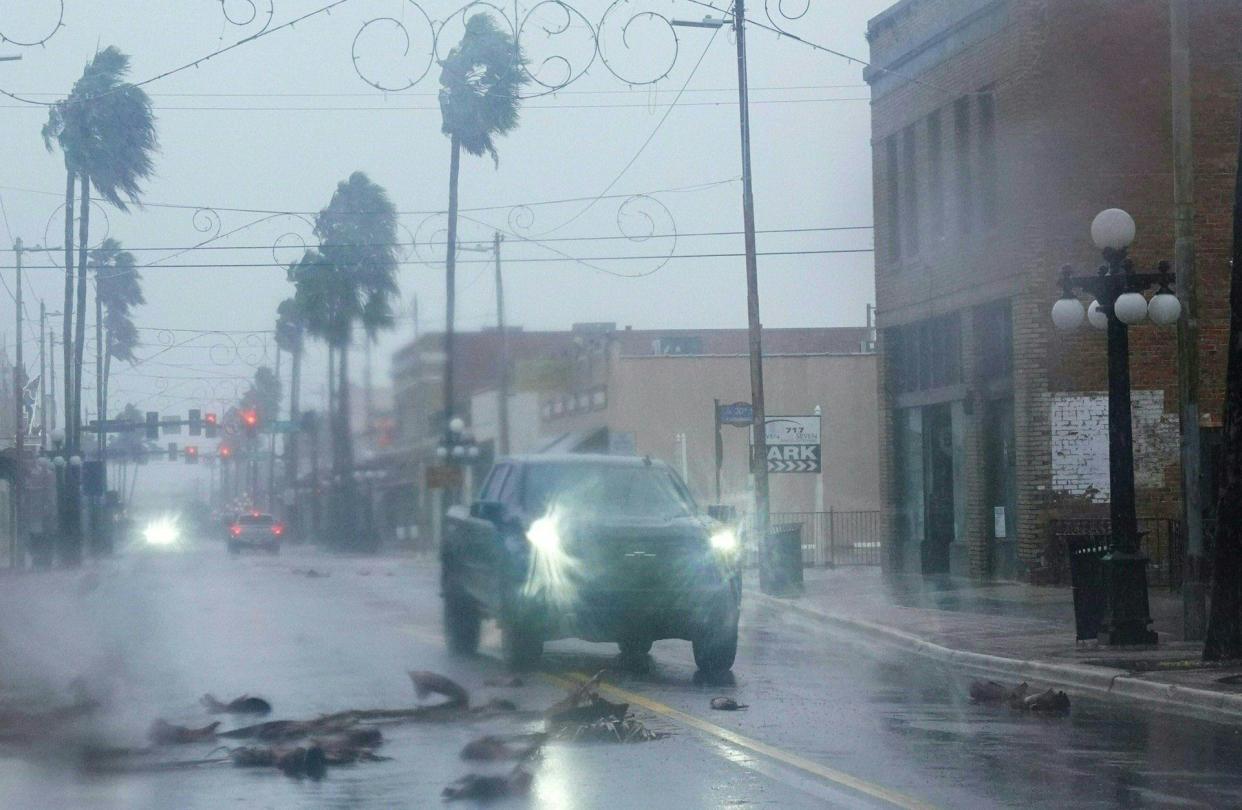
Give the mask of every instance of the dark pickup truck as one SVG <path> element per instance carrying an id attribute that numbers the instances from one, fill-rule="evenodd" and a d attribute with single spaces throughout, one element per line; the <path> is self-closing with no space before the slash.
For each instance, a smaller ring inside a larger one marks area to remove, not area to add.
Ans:
<path id="1" fill-rule="evenodd" d="M 709 673 L 731 670 L 736 652 L 741 591 L 738 538 L 732 530 L 700 513 L 684 484 L 667 465 L 650 459 L 577 454 L 505 458 L 495 464 L 470 508 L 455 507 L 449 512 L 441 555 L 441 581 L 446 637 L 452 651 L 472 654 L 478 647 L 481 620 L 491 617 L 501 625 L 505 661 L 515 669 L 529 668 L 539 660 L 545 641 L 569 637 L 619 644 L 623 655 L 644 656 L 656 639 L 689 639 L 698 668 Z"/>

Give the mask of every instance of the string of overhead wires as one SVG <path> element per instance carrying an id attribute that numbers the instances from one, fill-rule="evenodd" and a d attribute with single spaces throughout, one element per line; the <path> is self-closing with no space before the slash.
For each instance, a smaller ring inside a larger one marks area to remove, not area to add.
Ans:
<path id="1" fill-rule="evenodd" d="M 469 213 L 551 206 L 598 199 L 620 199 L 666 193 L 686 193 L 700 191 L 740 181 L 740 175 L 706 182 L 635 192 L 573 197 L 480 206 L 459 209 L 459 213 Z M 212 211 L 220 213 L 243 213 L 269 215 L 316 216 L 319 210 L 300 210 L 221 206 L 205 203 L 193 204 L 143 201 L 142 207 L 148 209 L 166 209 L 196 211 Z M 0 185 L 0 190 L 63 198 L 65 192 Z M 397 215 L 410 216 L 445 214 L 445 209 L 428 209 L 424 210 L 398 210 Z"/>
<path id="2" fill-rule="evenodd" d="M 298 23 L 322 14 L 330 14 L 333 9 L 345 4 L 351 0 L 336 0 L 330 3 L 312 10 L 292 19 L 236 41 L 195 59 L 145 79 L 131 83 L 133 86 L 142 87 L 176 74 L 197 67 L 214 58 L 286 29 L 291 29 Z M 56 102 L 48 102 L 26 97 L 0 87 L 0 94 L 24 104 L 45 107 L 53 106 Z M 94 99 L 116 92 L 127 85 L 122 86 L 91 97 Z"/>
<path id="3" fill-rule="evenodd" d="M 675 232 L 644 234 L 639 237 L 620 235 L 598 235 L 542 238 L 533 242 L 592 242 L 623 241 L 640 242 L 674 238 L 681 239 L 686 238 L 740 236 L 744 231 L 703 231 L 685 233 Z M 269 251 L 274 247 L 270 244 L 244 244 L 238 245 L 144 246 L 125 245 L 123 249 L 129 252 L 201 250 L 230 251 L 258 250 Z M 762 229 L 757 230 L 756 234 L 791 234 L 870 230 L 874 227 L 870 225 L 852 225 L 848 226 L 832 226 Z M 367 243 L 366 247 L 408 247 L 412 243 L 408 242 Z M 444 246 L 448 242 L 444 240 L 429 240 L 418 244 L 429 246 Z M 14 249 L 0 247 L 0 253 L 11 253 Z M 470 240 L 459 239 L 458 244 L 468 244 Z M 336 247 L 362 246 L 345 243 Z"/>
<path id="4" fill-rule="evenodd" d="M 527 257 L 505 258 L 506 263 L 541 263 L 561 261 L 583 262 L 588 261 L 622 261 L 724 258 L 744 257 L 744 252 L 703 252 L 699 253 L 677 253 L 669 255 L 654 254 L 576 257 Z M 231 269 L 260 268 L 285 270 L 272 262 L 208 262 L 161 265 L 154 269 Z M 874 248 L 850 248 L 846 249 L 815 249 L 758 251 L 758 256 L 784 256 L 871 253 Z M 493 259 L 459 259 L 457 264 L 490 264 Z M 57 265 L 39 265 L 22 269 L 29 270 L 49 270 L 64 272 Z M 428 263 L 422 259 L 396 260 L 396 265 L 420 265 Z M 0 270 L 15 269 L 13 265 L 0 265 Z M 534 243 L 538 244 L 538 240 L 530 239 Z"/>
<path id="5" fill-rule="evenodd" d="M 752 27 L 767 31 L 801 44 L 814 50 L 843 59 L 850 63 L 873 70 L 877 72 L 896 77 L 904 81 L 954 96 L 963 95 L 960 91 L 947 88 L 921 78 L 875 64 L 865 59 L 851 55 L 808 39 L 781 28 L 763 23 L 748 15 L 745 21 L 747 27 Z M 721 8 L 706 0 L 685 0 L 688 2 L 716 12 L 731 21 L 735 20 L 732 9 Z"/>
<path id="6" fill-rule="evenodd" d="M 419 106 L 390 104 L 377 106 L 346 105 L 320 106 L 264 105 L 154 105 L 153 109 L 158 112 L 172 111 L 185 112 L 376 112 L 441 112 L 439 105 L 423 105 Z M 522 111 L 558 111 L 593 109 L 641 109 L 652 111 L 662 108 L 672 108 L 677 102 L 648 102 L 650 103 L 592 104 L 552 104 L 524 105 Z M 842 102 L 864 102 L 872 100 L 864 95 L 851 97 L 783 99 L 752 99 L 749 103 L 753 106 L 800 104 L 824 104 Z M 735 99 L 681 102 L 680 107 L 736 107 L 739 102 Z M 23 104 L 0 105 L 0 109 L 15 109 L 28 110 L 37 109 Z"/>

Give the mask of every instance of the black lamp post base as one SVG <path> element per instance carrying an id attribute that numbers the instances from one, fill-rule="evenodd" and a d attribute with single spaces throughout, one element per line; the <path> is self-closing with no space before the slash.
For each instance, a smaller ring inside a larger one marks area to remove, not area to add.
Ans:
<path id="1" fill-rule="evenodd" d="M 1158 642 L 1158 634 L 1149 627 L 1152 622 L 1150 615 L 1146 569 L 1149 561 L 1144 554 L 1113 551 L 1102 559 L 1104 573 L 1107 607 L 1099 639 L 1100 643 L 1112 646 L 1155 646 Z"/>

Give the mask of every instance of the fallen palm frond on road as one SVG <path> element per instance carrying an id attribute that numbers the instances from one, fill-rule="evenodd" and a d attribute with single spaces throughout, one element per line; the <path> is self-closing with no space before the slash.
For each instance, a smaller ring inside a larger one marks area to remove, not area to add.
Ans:
<path id="1" fill-rule="evenodd" d="M 1029 685 L 1024 681 L 1012 689 L 994 681 L 973 681 L 969 689 L 971 703 L 990 705 L 1004 704 L 1015 710 L 1054 715 L 1068 714 L 1070 709 L 1070 701 L 1065 692 L 1054 690 L 1050 688 L 1043 692 L 1031 694 Z"/>

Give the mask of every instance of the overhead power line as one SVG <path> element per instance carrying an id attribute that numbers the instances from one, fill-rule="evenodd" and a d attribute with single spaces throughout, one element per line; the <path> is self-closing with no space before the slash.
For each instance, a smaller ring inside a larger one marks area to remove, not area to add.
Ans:
<path id="1" fill-rule="evenodd" d="M 599 199 L 621 199 L 667 193 L 683 193 L 700 191 L 739 181 L 740 177 L 732 177 L 688 185 L 655 189 L 641 192 L 609 194 L 601 197 L 585 196 L 481 206 L 459 209 L 463 213 L 470 213 L 550 206 Z M 151 202 L 142 201 L 142 207 L 164 209 L 196 211 L 213 211 L 219 213 L 240 213 L 268 215 L 315 216 L 319 211 L 218 206 L 204 203 L 198 204 Z M 0 186 L 0 190 L 63 198 L 65 192 L 9 186 Z M 396 213 L 403 216 L 428 216 L 447 213 L 445 209 L 403 210 Z"/>
<path id="2" fill-rule="evenodd" d="M 505 263 L 548 263 L 566 261 L 584 262 L 589 261 L 620 261 L 725 258 L 743 257 L 745 253 L 733 252 L 715 252 L 663 255 L 628 255 L 572 257 L 528 257 L 506 258 Z M 147 269 L 215 269 L 264 268 L 284 271 L 284 267 L 271 262 L 256 262 L 212 263 L 161 264 Z M 872 253 L 874 248 L 854 248 L 850 249 L 819 249 L 772 251 L 759 251 L 759 256 L 782 256 Z M 49 270 L 63 272 L 62 268 L 54 265 L 40 265 L 22 268 L 26 270 Z M 494 263 L 492 258 L 458 260 L 458 264 Z M 427 265 L 427 261 L 411 259 L 396 261 L 397 265 Z M 2 265 L 0 270 L 14 269 L 13 265 Z"/>
<path id="3" fill-rule="evenodd" d="M 439 105 L 421 105 L 417 106 L 392 104 L 377 106 L 292 106 L 270 105 L 266 106 L 240 105 L 219 106 L 197 105 L 157 105 L 152 108 L 159 112 L 174 111 L 227 112 L 441 112 Z M 586 103 L 523 105 L 522 111 L 541 110 L 634 109 L 652 110 L 674 106 L 677 102 L 662 102 L 654 101 L 650 103 L 590 104 Z M 819 104 L 839 102 L 869 102 L 871 97 L 815 98 L 750 100 L 751 105 Z M 679 107 L 735 107 L 738 103 L 735 98 L 715 101 L 680 102 Z M 0 109 L 38 110 L 26 104 L 0 105 Z"/>
<path id="4" fill-rule="evenodd" d="M 614 235 L 602 235 L 571 237 L 553 237 L 540 239 L 539 242 L 584 242 L 619 241 L 642 242 L 661 239 L 675 239 L 742 235 L 743 231 L 704 231 L 682 233 L 676 232 L 644 234 L 640 236 Z M 212 250 L 216 251 L 249 250 L 270 251 L 275 247 L 271 244 L 245 244 L 239 245 L 144 246 L 122 245 L 123 250 L 130 252 Z M 756 230 L 757 234 L 790 234 L 846 231 L 873 230 L 872 225 L 854 225 L 765 229 Z M 337 244 L 336 247 L 409 247 L 411 241 L 389 243 L 345 244 Z M 416 244 L 430 246 L 442 246 L 448 243 L 442 240 L 429 240 Z M 0 247 L 0 253 L 12 253 L 15 249 Z M 474 240 L 459 239 L 458 244 L 468 244 Z M 289 249 L 296 249 L 296 245 L 289 245 Z M 286 246 L 275 246 L 282 250 Z"/>

